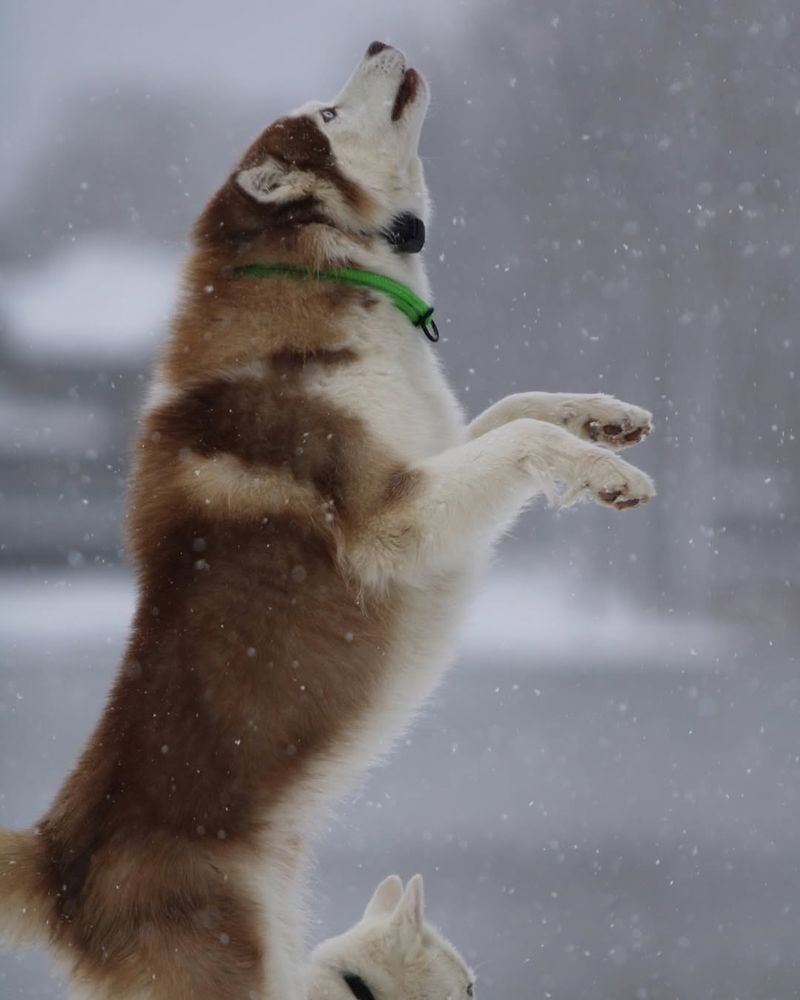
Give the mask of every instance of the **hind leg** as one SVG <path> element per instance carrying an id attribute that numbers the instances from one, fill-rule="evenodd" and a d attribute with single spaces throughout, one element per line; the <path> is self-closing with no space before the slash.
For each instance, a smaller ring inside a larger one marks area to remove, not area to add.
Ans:
<path id="1" fill-rule="evenodd" d="M 267 978 L 263 952 L 255 943 L 237 938 L 235 929 L 225 930 L 225 924 L 221 924 L 208 934 L 198 935 L 194 932 L 184 933 L 173 938 L 165 948 L 159 948 L 152 964 L 152 982 L 147 1000 L 250 1000 L 274 1000 L 267 987 Z"/>
<path id="2" fill-rule="evenodd" d="M 299 926 L 298 879 L 301 871 L 302 849 L 291 837 L 279 852 L 273 830 L 269 849 L 252 855 L 243 851 L 187 854 L 183 852 L 156 866 L 153 847 L 131 859 L 118 854 L 98 864 L 81 906 L 67 926 L 62 953 L 72 965 L 73 1000 L 304 1000 L 302 934 Z M 151 878 L 146 878 L 146 863 L 151 863 Z"/>
<path id="3" fill-rule="evenodd" d="M 293 886 L 289 880 L 275 878 L 267 880 L 264 893 L 255 909 L 240 896 L 236 901 L 237 905 L 211 905 L 193 913 L 190 927 L 183 923 L 168 934 L 158 933 L 157 940 L 148 941 L 152 982 L 146 1000 L 306 1000 L 302 972 L 302 938 L 296 917 L 299 908 L 295 904 Z"/>
<path id="4" fill-rule="evenodd" d="M 160 920 L 141 923 L 129 937 L 112 941 L 97 955 L 84 955 L 72 968 L 70 1000 L 278 1000 L 279 995 L 269 990 L 265 957 L 260 935 L 252 923 L 241 919 L 241 915 L 219 906 L 209 905 L 182 915 L 179 920 Z"/>
<path id="5" fill-rule="evenodd" d="M 72 978 L 69 1000 L 213 1000 L 274 1000 L 279 996 L 268 991 L 263 967 L 248 960 L 242 961 L 232 956 L 221 943 L 202 954 L 188 955 L 177 946 L 175 950 L 132 954 L 128 967 L 97 970 L 87 977 L 85 970 L 78 971 Z"/>

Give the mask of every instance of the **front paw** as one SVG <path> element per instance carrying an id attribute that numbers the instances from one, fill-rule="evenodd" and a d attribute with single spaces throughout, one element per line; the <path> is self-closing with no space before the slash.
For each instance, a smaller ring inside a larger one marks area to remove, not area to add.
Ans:
<path id="1" fill-rule="evenodd" d="M 600 394 L 571 397 L 562 404 L 562 421 L 565 427 L 580 438 L 615 449 L 620 449 L 637 443 L 650 433 L 653 427 L 652 414 L 643 408 L 618 400 L 612 396 Z"/>
<path id="2" fill-rule="evenodd" d="M 567 504 L 586 494 L 599 503 L 620 510 L 634 507 L 647 502 L 655 495 L 654 484 L 647 474 L 624 460 L 599 448 L 595 448 L 588 454 L 581 456 L 575 467 L 573 484 L 564 500 Z"/>

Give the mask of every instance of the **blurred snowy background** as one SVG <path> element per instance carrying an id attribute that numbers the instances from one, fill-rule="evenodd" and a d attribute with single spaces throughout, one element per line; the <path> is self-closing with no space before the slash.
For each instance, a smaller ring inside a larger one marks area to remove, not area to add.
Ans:
<path id="1" fill-rule="evenodd" d="M 440 351 L 471 414 L 511 390 L 610 391 L 654 410 L 658 432 L 634 456 L 656 478 L 660 496 L 649 507 L 622 515 L 584 507 L 559 515 L 542 508 L 529 513 L 503 548 L 472 614 L 459 665 L 405 744 L 338 815 L 321 847 L 315 886 L 314 937 L 340 930 L 358 915 L 374 882 L 390 871 L 426 873 L 431 914 L 479 969 L 479 996 L 567 1000 L 779 1000 L 800 996 L 800 778 L 798 344 L 800 233 L 800 19 L 795 0 L 519 0 L 301 4 L 5 0 L 0 21 L 0 823 L 27 826 L 42 812 L 96 718 L 123 642 L 134 598 L 120 540 L 129 448 L 152 360 L 164 336 L 188 225 L 254 133 L 280 113 L 311 97 L 332 96 L 373 37 L 399 44 L 428 76 L 435 96 L 422 144 L 437 212 L 427 253 L 445 336 Z M 64 989 L 42 955 L 0 956 L 0 998 L 62 997 Z"/>

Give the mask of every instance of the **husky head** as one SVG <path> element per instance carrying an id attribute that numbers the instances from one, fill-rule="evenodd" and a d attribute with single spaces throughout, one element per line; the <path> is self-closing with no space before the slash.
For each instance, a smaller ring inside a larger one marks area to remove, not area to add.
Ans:
<path id="1" fill-rule="evenodd" d="M 318 236 L 344 234 L 366 247 L 380 241 L 400 253 L 415 253 L 424 243 L 424 225 L 428 212 L 428 199 L 418 152 L 419 137 L 428 102 L 427 84 L 416 70 L 407 68 L 402 52 L 375 41 L 335 100 L 310 102 L 270 124 L 253 144 L 197 222 L 194 236 L 200 245 L 225 246 L 245 253 L 275 245 L 283 249 L 296 245 L 303 230 L 313 226 Z"/>
<path id="2" fill-rule="evenodd" d="M 316 948 L 311 957 L 309 997 L 313 1000 L 455 1000 L 467 1000 L 474 995 L 472 974 L 454 947 L 424 921 L 423 886 L 422 877 L 416 874 L 405 890 L 398 876 L 390 876 L 378 886 L 360 922 L 343 935 L 325 941 Z"/>

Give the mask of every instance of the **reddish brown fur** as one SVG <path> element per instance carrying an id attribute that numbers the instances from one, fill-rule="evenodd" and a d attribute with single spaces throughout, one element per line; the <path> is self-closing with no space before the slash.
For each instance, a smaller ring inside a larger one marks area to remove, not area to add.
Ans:
<path id="1" fill-rule="evenodd" d="M 407 492 L 410 483 L 399 464 L 377 446 L 361 423 L 306 395 L 305 382 L 313 367 L 352 364 L 357 358 L 343 336 L 346 315 L 373 302 L 360 290 L 283 278 L 260 282 L 232 275 L 230 266 L 245 259 L 307 260 L 315 252 L 311 205 L 273 219 L 229 181 L 211 201 L 194 230 L 198 245 L 186 271 L 184 297 L 162 365 L 168 381 L 186 390 L 146 416 L 138 443 L 128 518 L 129 543 L 139 582 L 139 602 L 127 651 L 104 713 L 78 764 L 27 847 L 49 901 L 52 941 L 73 963 L 77 979 L 103 983 L 111 997 L 146 988 L 159 998 L 240 997 L 264 987 L 263 929 L 251 876 L 263 847 L 296 860 L 302 830 L 270 840 L 274 810 L 286 793 L 357 720 L 370 703 L 398 608 L 391 594 L 362 604 L 358 588 L 341 570 L 336 554 L 343 538 L 355 534 L 370 508 Z M 271 126 L 245 156 L 245 164 L 267 152 L 321 173 L 348 192 L 316 131 L 301 119 Z M 253 488 L 208 496 L 195 464 L 211 475 L 232 470 Z M 270 477 L 281 476 L 291 500 L 270 507 Z M 230 376 L 229 369 L 255 362 L 262 374 Z"/>
<path id="2" fill-rule="evenodd" d="M 260 165 L 268 158 L 286 168 L 306 171 L 329 182 L 340 191 L 346 202 L 357 210 L 366 210 L 371 203 L 365 192 L 353 181 L 344 175 L 337 165 L 328 140 L 309 116 L 280 118 L 267 128 L 249 148 L 228 180 L 213 198 L 195 225 L 195 238 L 215 243 L 220 241 L 238 243 L 257 238 L 269 225 L 272 240 L 277 234 L 287 240 L 299 226 L 329 221 L 318 199 L 310 195 L 294 201 L 266 204 L 257 202 L 236 183 L 235 177 L 241 170 Z"/>

